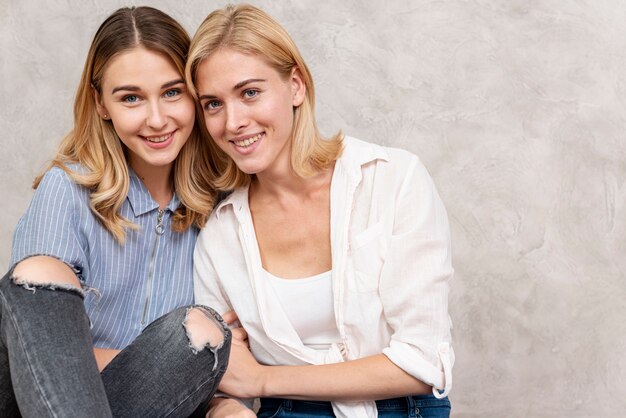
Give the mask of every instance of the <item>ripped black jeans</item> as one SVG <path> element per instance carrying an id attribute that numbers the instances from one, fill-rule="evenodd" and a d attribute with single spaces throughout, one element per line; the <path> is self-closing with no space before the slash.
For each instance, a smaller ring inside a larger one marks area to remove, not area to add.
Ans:
<path id="1" fill-rule="evenodd" d="M 84 309 L 82 292 L 77 289 L 51 289 L 45 286 L 25 286 L 18 284 L 7 274 L 0 282 L 0 417 L 179 417 L 202 416 L 227 366 L 230 348 L 231 332 L 220 316 L 210 308 L 197 306 L 223 330 L 224 340 L 216 346 L 195 347 L 191 344 L 185 324 L 189 307 L 178 308 L 153 322 L 99 374 L 95 361 L 88 317 Z"/>

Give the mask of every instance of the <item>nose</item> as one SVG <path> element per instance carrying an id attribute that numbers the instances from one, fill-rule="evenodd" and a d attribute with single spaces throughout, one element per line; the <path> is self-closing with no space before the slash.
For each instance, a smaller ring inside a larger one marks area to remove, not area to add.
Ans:
<path id="1" fill-rule="evenodd" d="M 235 133 L 239 131 L 248 125 L 249 120 L 245 106 L 239 103 L 237 103 L 227 107 L 226 111 L 227 115 L 226 122 L 226 127 L 229 132 Z"/>
<path id="2" fill-rule="evenodd" d="M 151 128 L 155 130 L 160 130 L 165 126 L 167 122 L 167 118 L 165 114 L 161 104 L 159 102 L 149 103 L 148 112 L 146 119 L 146 125 Z"/>

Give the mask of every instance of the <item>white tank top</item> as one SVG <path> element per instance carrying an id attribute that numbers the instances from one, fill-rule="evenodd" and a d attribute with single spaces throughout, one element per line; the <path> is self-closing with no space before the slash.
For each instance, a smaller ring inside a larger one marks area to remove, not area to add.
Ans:
<path id="1" fill-rule="evenodd" d="M 340 335 L 337 328 L 333 304 L 333 299 L 331 275 L 331 270 L 311 277 L 296 279 L 285 279 L 279 278 L 266 271 L 265 272 L 286 315 L 305 346 L 318 350 L 327 350 L 331 344 L 340 342 Z"/>

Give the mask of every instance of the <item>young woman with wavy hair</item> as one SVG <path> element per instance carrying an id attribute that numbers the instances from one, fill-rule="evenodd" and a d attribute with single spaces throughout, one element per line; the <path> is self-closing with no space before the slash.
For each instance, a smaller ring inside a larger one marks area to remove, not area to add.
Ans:
<path id="1" fill-rule="evenodd" d="M 76 96 L 73 130 L 66 136 L 49 168 L 35 180 L 35 193 L 31 203 L 15 230 L 10 272 L 0 281 L 0 416 L 145 417 L 203 415 L 227 364 L 231 334 L 219 315 L 207 306 L 193 305 L 192 254 L 198 231 L 205 223 L 215 195 L 209 181 L 212 170 L 207 148 L 195 122 L 195 104 L 187 90 L 183 74 L 190 39 L 182 27 L 167 14 L 147 6 L 118 9 L 103 22 L 92 41 Z"/>
<path id="2" fill-rule="evenodd" d="M 193 37 L 186 70 L 190 90 L 197 96 L 204 125 L 210 137 L 213 161 L 217 169 L 216 187 L 234 191 L 216 207 L 199 236 L 194 259 L 197 301 L 209 304 L 220 312 L 234 310 L 248 336 L 249 346 L 232 344 L 230 365 L 219 389 L 237 398 L 261 397 L 260 417 L 448 417 L 451 408 L 448 399 L 453 361 L 447 295 L 452 273 L 447 213 L 424 166 L 414 154 L 338 135 L 324 140 L 315 126 L 313 82 L 309 71 L 289 34 L 267 14 L 253 6 L 239 5 L 217 10 L 208 16 Z M 209 411 L 212 417 L 252 415 L 236 400 L 217 398 Z"/>

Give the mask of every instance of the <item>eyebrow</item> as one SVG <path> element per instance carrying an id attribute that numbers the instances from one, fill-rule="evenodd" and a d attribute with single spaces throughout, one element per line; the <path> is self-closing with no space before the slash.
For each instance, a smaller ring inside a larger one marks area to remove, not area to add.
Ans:
<path id="1" fill-rule="evenodd" d="M 257 79 L 253 78 L 251 79 L 243 80 L 235 85 L 232 90 L 236 91 L 248 84 L 256 82 L 265 82 L 268 80 L 264 79 Z M 214 99 L 217 97 L 209 94 L 205 94 L 205 95 L 198 96 L 200 100 L 207 99 Z"/>
<path id="2" fill-rule="evenodd" d="M 133 92 L 140 91 L 140 87 L 131 85 L 123 85 L 125 86 L 120 86 L 113 88 L 111 94 L 114 94 L 119 91 L 129 91 Z M 168 82 L 162 85 L 160 89 L 165 89 L 185 82 L 181 79 L 177 79 Z"/>
<path id="3" fill-rule="evenodd" d="M 247 79 L 236 84 L 233 88 L 233 90 L 237 90 L 246 85 L 255 82 L 264 82 L 268 80 L 262 79 Z"/>

